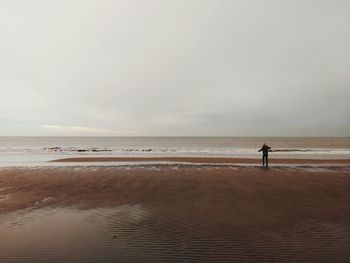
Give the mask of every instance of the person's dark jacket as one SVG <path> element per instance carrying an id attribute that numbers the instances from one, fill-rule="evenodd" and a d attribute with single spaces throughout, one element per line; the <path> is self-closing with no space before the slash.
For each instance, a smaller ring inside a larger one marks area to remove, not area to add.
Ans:
<path id="1" fill-rule="evenodd" d="M 267 155 L 269 151 L 269 150 L 272 148 L 266 145 L 264 145 L 258 152 L 264 151 L 262 152 L 264 153 L 262 154 Z"/>

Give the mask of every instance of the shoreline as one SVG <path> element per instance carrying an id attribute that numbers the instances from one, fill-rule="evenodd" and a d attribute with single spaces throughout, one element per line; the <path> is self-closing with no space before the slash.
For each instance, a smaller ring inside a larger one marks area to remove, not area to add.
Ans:
<path id="1" fill-rule="evenodd" d="M 217 157 L 71 157 L 69 158 L 56 159 L 48 162 L 53 163 L 68 163 L 73 162 L 77 163 L 96 162 L 138 162 L 166 162 L 187 163 L 210 164 L 261 164 L 261 159 L 247 158 L 239 158 Z M 319 164 L 342 165 L 350 165 L 350 159 L 303 159 L 273 158 L 269 158 L 269 165 L 278 164 Z"/>

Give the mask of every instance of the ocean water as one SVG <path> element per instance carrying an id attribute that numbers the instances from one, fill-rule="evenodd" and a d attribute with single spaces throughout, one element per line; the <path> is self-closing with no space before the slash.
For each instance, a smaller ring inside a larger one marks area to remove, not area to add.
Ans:
<path id="1" fill-rule="evenodd" d="M 43 165 L 52 160 L 68 157 L 87 156 L 126 156 L 130 157 L 135 156 L 194 156 L 217 157 L 237 157 L 260 158 L 260 153 L 256 152 L 264 142 L 273 148 L 271 154 L 274 158 L 315 158 L 338 159 L 350 159 L 350 137 L 334 138 L 336 137 L 328 138 L 300 137 L 296 138 L 280 137 L 0 137 L 0 166 Z"/>

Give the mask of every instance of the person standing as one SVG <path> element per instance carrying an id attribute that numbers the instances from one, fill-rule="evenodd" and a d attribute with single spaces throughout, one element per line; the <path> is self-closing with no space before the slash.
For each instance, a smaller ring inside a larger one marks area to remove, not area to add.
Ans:
<path id="1" fill-rule="evenodd" d="M 264 167 L 264 164 L 267 168 L 268 166 L 268 152 L 270 151 L 271 147 L 270 147 L 266 144 L 264 143 L 262 147 L 258 152 L 262 152 L 261 151 L 263 152 L 262 163 Z"/>

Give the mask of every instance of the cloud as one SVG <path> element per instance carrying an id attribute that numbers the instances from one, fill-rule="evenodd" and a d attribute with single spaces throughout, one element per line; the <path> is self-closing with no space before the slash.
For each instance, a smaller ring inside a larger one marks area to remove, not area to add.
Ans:
<path id="1" fill-rule="evenodd" d="M 102 129 L 91 127 L 73 126 L 53 125 L 42 125 L 41 127 L 45 129 L 48 132 L 53 134 L 64 135 L 83 135 L 81 134 L 88 135 L 100 136 L 103 135 L 107 136 L 110 135 L 117 135 L 118 131 L 116 130 Z"/>
<path id="2" fill-rule="evenodd" d="M 277 1 L 273 0 L 231 1 L 188 0 L 168 1 L 159 0 L 75 1 L 62 0 L 54 3 L 41 0 L 34 0 L 30 3 L 19 1 L 0 1 L 0 135 L 62 135 L 209 135 L 213 136 L 228 135 L 237 136 L 250 134 L 275 136 L 310 135 L 350 136 L 349 112 L 350 82 L 350 54 L 348 50 L 350 43 L 350 2 L 313 0 L 307 1 Z M 45 127 L 41 124 L 56 124 L 56 128 Z"/>

